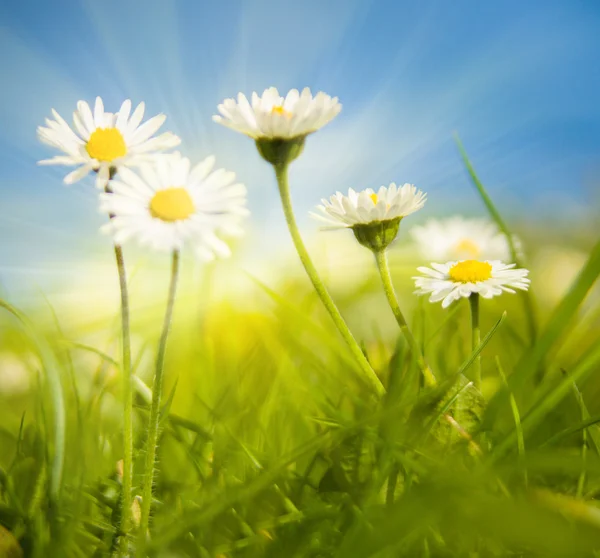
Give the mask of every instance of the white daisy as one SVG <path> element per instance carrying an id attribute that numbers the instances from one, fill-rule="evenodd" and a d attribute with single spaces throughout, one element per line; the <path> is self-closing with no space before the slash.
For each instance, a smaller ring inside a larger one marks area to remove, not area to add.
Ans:
<path id="1" fill-rule="evenodd" d="M 327 229 L 346 228 L 352 228 L 362 225 L 369 225 L 382 222 L 398 220 L 421 209 L 425 205 L 427 194 L 408 183 L 398 187 L 394 182 L 387 187 L 381 186 L 377 192 L 370 188 L 357 192 L 350 188 L 347 197 L 339 191 L 328 200 L 322 199 L 322 205 L 316 206 L 320 213 L 311 213 L 312 216 L 328 224 Z"/>
<path id="2" fill-rule="evenodd" d="M 212 171 L 216 159 L 211 156 L 191 168 L 189 159 L 175 153 L 168 155 L 157 156 L 153 163 L 140 165 L 139 174 L 127 168 L 121 169 L 118 177 L 110 183 L 112 193 L 101 193 L 101 210 L 113 216 L 102 230 L 113 235 L 115 243 L 120 244 L 133 238 L 139 242 L 158 250 L 169 251 L 182 248 L 186 243 L 193 247 L 198 257 L 205 260 L 212 260 L 215 256 L 226 257 L 230 255 L 230 247 L 217 235 L 237 236 L 241 234 L 240 222 L 247 214 L 245 185 L 234 182 L 235 173 L 220 169 Z"/>
<path id="3" fill-rule="evenodd" d="M 418 270 L 424 275 L 414 278 L 417 289 L 415 293 L 419 295 L 430 294 L 429 302 L 436 302 L 442 300 L 442 307 L 446 309 L 453 301 L 463 298 L 467 298 L 475 292 L 488 299 L 506 292 L 515 293 L 514 289 L 527 290 L 531 281 L 527 277 L 529 271 L 525 269 L 514 269 L 516 264 L 505 264 L 497 260 L 484 261 L 472 260 L 464 260 L 462 261 L 453 261 L 443 264 L 432 263 L 430 267 L 419 267 Z"/>
<path id="4" fill-rule="evenodd" d="M 152 137 L 162 125 L 167 117 L 163 114 L 157 115 L 140 125 L 144 114 L 145 105 L 142 101 L 130 116 L 132 106 L 130 100 L 125 100 L 117 114 L 105 112 L 102 99 L 97 96 L 93 113 L 88 104 L 82 100 L 77 103 L 77 109 L 73 114 L 74 131 L 56 111 L 52 109 L 54 120 L 46 119 L 46 127 L 39 126 L 37 132 L 39 139 L 43 142 L 64 152 L 65 155 L 56 156 L 51 159 L 40 161 L 41 165 L 65 165 L 79 167 L 64 178 L 64 183 L 71 184 L 83 178 L 91 171 L 97 171 L 97 186 L 104 187 L 112 169 L 120 170 L 129 166 L 136 166 L 148 160 L 155 153 L 173 148 L 180 143 L 180 138 L 169 132 Z"/>
<path id="5" fill-rule="evenodd" d="M 495 224 L 489 220 L 480 218 L 466 219 L 460 216 L 456 216 L 440 220 L 430 219 L 424 225 L 413 227 L 410 232 L 421 254 L 428 260 L 439 261 L 470 259 L 497 259 L 503 261 L 510 260 L 510 249 L 505 235 L 500 232 Z"/>
<path id="6" fill-rule="evenodd" d="M 214 121 L 247 135 L 254 139 L 269 138 L 288 139 L 302 137 L 318 130 L 332 120 L 341 110 L 341 105 L 338 101 L 337 97 L 333 98 L 323 92 L 319 92 L 313 97 L 309 88 L 305 88 L 300 94 L 297 89 L 292 89 L 285 97 L 281 97 L 275 86 L 265 90 L 260 98 L 256 92 L 252 93 L 251 105 L 243 93 L 239 93 L 237 99 L 225 99 L 222 104 L 218 105 L 218 109 L 221 114 L 213 116 Z"/>

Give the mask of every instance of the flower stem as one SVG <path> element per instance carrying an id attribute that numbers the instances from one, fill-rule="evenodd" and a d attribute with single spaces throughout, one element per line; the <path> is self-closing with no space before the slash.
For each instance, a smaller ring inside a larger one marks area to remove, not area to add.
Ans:
<path id="1" fill-rule="evenodd" d="M 143 488 L 141 508 L 141 518 L 138 536 L 138 549 L 137 556 L 143 558 L 144 556 L 152 499 L 152 495 L 155 471 L 155 463 L 158 441 L 161 398 L 163 383 L 163 371 L 167 340 L 171 325 L 179 270 L 179 251 L 174 249 L 172 257 L 171 277 L 167 305 L 157 354 L 156 367 L 152 391 L 152 397 L 149 421 L 145 463 L 143 481 Z"/>
<path id="2" fill-rule="evenodd" d="M 122 247 L 115 244 L 114 249 L 119 279 L 121 302 L 122 339 L 123 415 L 123 468 L 120 529 L 121 533 L 118 552 L 119 557 L 128 555 L 128 539 L 130 523 L 132 496 L 133 454 L 133 396 L 130 333 L 130 313 L 126 271 Z M 108 182 L 104 191 L 112 193 Z M 108 216 L 112 219 L 114 215 Z"/>
<path id="3" fill-rule="evenodd" d="M 437 382 L 435 376 L 426 362 L 420 348 L 409 327 L 399 306 L 399 303 L 393 285 L 389 269 L 386 249 L 374 251 L 375 258 L 382 281 L 383 288 L 389 304 L 398 324 L 423 375 L 425 385 L 430 386 L 436 385 Z"/>
<path id="4" fill-rule="evenodd" d="M 378 395 L 382 395 L 386 392 L 381 381 L 375 373 L 348 327 L 318 274 L 305 247 L 297 226 L 292 206 L 288 181 L 288 163 L 274 165 L 284 213 L 288 228 L 302 264 L 312 283 L 320 299 L 330 315 L 340 333 L 344 339 L 366 377 Z"/>
<path id="5" fill-rule="evenodd" d="M 481 342 L 481 337 L 479 319 L 479 300 L 480 298 L 478 293 L 472 293 L 469 298 L 471 314 L 472 336 L 472 350 L 475 351 Z M 479 354 L 476 358 L 473 364 L 474 372 L 474 385 L 479 391 L 481 388 L 481 355 Z"/>

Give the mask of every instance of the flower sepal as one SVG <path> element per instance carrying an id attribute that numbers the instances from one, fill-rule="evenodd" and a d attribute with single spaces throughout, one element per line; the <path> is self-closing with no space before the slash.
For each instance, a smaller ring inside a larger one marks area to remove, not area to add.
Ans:
<path id="1" fill-rule="evenodd" d="M 257 149 L 262 157 L 268 162 L 275 166 L 280 166 L 287 165 L 300 156 L 303 151 L 306 135 L 290 138 L 259 138 L 255 140 Z"/>
<path id="2" fill-rule="evenodd" d="M 360 244 L 375 252 L 384 250 L 396 239 L 402 217 L 398 217 L 394 219 L 354 225 L 352 229 L 357 240 Z"/>

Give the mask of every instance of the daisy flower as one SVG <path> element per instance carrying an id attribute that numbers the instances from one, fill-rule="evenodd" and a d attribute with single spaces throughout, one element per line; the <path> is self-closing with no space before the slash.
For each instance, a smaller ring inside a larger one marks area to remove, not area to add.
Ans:
<path id="1" fill-rule="evenodd" d="M 322 199 L 322 205 L 317 206 L 318 213 L 310 213 L 313 217 L 325 223 L 324 230 L 329 230 L 343 228 L 351 228 L 360 244 L 374 251 L 379 251 L 385 248 L 396 238 L 402 218 L 424 207 L 427 195 L 409 183 L 399 187 L 392 182 L 388 187 L 383 186 L 376 192 L 370 188 L 357 192 L 350 188 L 347 197 L 339 191 L 328 199 Z"/>
<path id="2" fill-rule="evenodd" d="M 44 143 L 61 150 L 64 154 L 38 162 L 42 165 L 65 165 L 78 167 L 64 178 L 64 183 L 71 184 L 83 178 L 91 171 L 97 171 L 96 186 L 104 187 L 111 174 L 129 166 L 137 166 L 151 157 L 155 153 L 173 148 L 180 143 L 180 138 L 169 132 L 153 137 L 167 117 L 162 114 L 153 117 L 141 124 L 144 115 L 145 105 L 142 101 L 130 116 L 132 105 L 130 100 L 125 100 L 117 114 L 105 112 L 102 99 L 97 96 L 93 112 L 88 104 L 82 100 L 77 103 L 77 109 L 73 114 L 74 129 L 52 108 L 54 120 L 46 119 L 46 127 L 39 126 L 37 130 L 38 138 Z"/>
<path id="3" fill-rule="evenodd" d="M 305 136 L 318 130 L 332 120 L 342 110 L 337 98 L 333 98 L 323 92 L 319 92 L 313 97 L 309 88 L 304 88 L 301 94 L 297 89 L 292 89 L 285 97 L 281 97 L 275 86 L 265 90 L 261 97 L 253 91 L 250 103 L 243 93 L 239 93 L 236 99 L 226 99 L 217 107 L 220 114 L 212 117 L 214 121 L 249 136 L 254 139 L 269 138 L 290 139 Z"/>
<path id="4" fill-rule="evenodd" d="M 322 199 L 322 205 L 317 206 L 320 214 L 311 213 L 314 217 L 328 224 L 328 228 L 351 228 L 357 226 L 400 219 L 421 209 L 426 201 L 426 194 L 408 183 L 398 187 L 394 182 L 387 187 L 381 186 L 377 192 L 370 188 L 357 192 L 350 188 L 347 197 L 339 191 L 328 199 Z"/>
<path id="5" fill-rule="evenodd" d="M 186 244 L 191 245 L 200 259 L 209 260 L 230 255 L 230 247 L 217 235 L 237 236 L 243 234 L 239 224 L 246 214 L 246 186 L 234 182 L 236 175 L 223 169 L 213 170 L 215 159 L 211 156 L 191 168 L 189 159 L 176 153 L 157 157 L 153 163 L 140 165 L 140 174 L 126 168 L 121 170 L 117 179 L 111 181 L 111 192 L 100 194 L 102 211 L 114 217 L 102 227 L 102 231 L 113 235 L 115 243 L 119 244 L 134 239 L 157 250 L 168 251 L 179 250 Z"/>
<path id="6" fill-rule="evenodd" d="M 460 216 L 456 216 L 441 220 L 431 219 L 421 226 L 416 226 L 411 229 L 410 233 L 422 255 L 429 260 L 438 261 L 469 259 L 497 259 L 503 261 L 510 260 L 510 249 L 505 235 L 500 232 L 495 224 L 489 220 L 480 218 L 466 219 Z"/>
<path id="7" fill-rule="evenodd" d="M 429 302 L 435 302 L 442 301 L 442 307 L 446 309 L 453 301 L 463 298 L 468 298 L 472 294 L 476 293 L 487 299 L 492 298 L 505 292 L 515 293 L 515 289 L 526 291 L 529 287 L 530 281 L 527 277 L 529 271 L 525 269 L 514 269 L 517 264 L 506 264 L 497 260 L 482 261 L 476 260 L 464 260 L 460 261 L 451 261 L 444 264 L 431 263 L 431 267 L 419 267 L 418 269 L 423 275 L 414 278 L 417 289 L 415 293 L 419 295 L 430 294 Z"/>

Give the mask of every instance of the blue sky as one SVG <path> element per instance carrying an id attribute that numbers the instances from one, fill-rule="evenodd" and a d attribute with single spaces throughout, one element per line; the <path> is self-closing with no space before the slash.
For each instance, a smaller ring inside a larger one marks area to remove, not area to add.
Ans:
<path id="1" fill-rule="evenodd" d="M 503 208 L 517 216 L 573 215 L 592 200 L 600 184 L 600 6 L 596 0 L 533 1 L 428 0 L 52 0 L 0 2 L 0 211 L 0 274 L 4 277 L 37 272 L 52 261 L 58 265 L 107 246 L 96 230 L 104 220 L 97 212 L 95 194 L 90 180 L 69 188 L 62 186 L 63 169 L 36 166 L 36 161 L 53 154 L 35 138 L 35 129 L 54 107 L 68 119 L 78 99 L 92 100 L 101 94 L 108 110 L 117 109 L 124 98 L 147 102 L 147 115 L 163 112 L 168 116 L 166 127 L 183 137 L 182 152 L 194 159 L 214 153 L 219 164 L 235 171 L 248 188 L 254 238 L 285 237 L 271 170 L 255 152 L 251 141 L 211 122 L 216 106 L 225 97 L 274 85 L 282 90 L 306 86 L 338 96 L 345 107 L 338 119 L 310 139 L 305 153 L 292 170 L 293 194 L 303 228 L 308 234 L 317 228 L 305 215 L 320 198 L 349 187 L 360 188 L 392 182 L 412 182 L 429 192 L 428 214 L 482 211 L 457 156 L 451 133 L 458 131 L 487 186 Z"/>

